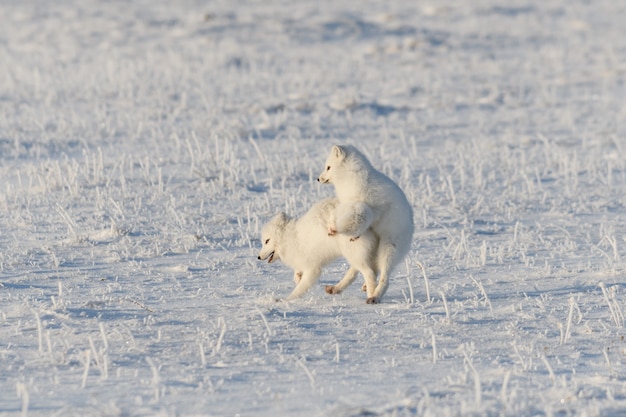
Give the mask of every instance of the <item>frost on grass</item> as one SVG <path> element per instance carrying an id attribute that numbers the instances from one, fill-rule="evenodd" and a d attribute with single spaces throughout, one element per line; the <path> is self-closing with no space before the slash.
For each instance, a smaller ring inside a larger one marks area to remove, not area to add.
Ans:
<path id="1" fill-rule="evenodd" d="M 580 5 L 550 0 L 518 6 L 444 3 L 429 6 L 398 2 L 261 4 L 132 4 L 122 13 L 115 4 L 92 2 L 35 7 L 21 1 L 1 6 L 0 103 L 0 415 L 105 415 L 404 416 L 613 414 L 626 407 L 623 276 L 626 242 L 626 136 L 624 11 L 615 1 Z M 289 269 L 257 262 L 259 227 L 279 210 L 296 216 L 333 191 L 315 183 L 331 144 L 353 143 L 402 187 L 413 206 L 417 228 L 408 262 L 397 269 L 384 304 L 365 307 L 358 286 L 330 298 L 322 288 L 342 275 L 347 266 L 339 261 L 324 271 L 320 285 L 296 303 L 275 303 L 292 289 Z"/>

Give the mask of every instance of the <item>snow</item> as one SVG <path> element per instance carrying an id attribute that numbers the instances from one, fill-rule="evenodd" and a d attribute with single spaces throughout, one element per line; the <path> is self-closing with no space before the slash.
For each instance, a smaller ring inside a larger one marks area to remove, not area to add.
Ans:
<path id="1" fill-rule="evenodd" d="M 626 8 L 615 1 L 571 2 L 557 0 L 499 3 L 492 0 L 424 3 L 374 0 L 359 2 L 158 1 L 114 2 L 92 0 L 51 2 L 33 0 L 0 4 L 0 416 L 479 416 L 610 416 L 626 411 L 625 271 L 626 249 Z M 325 295 L 322 285 L 338 281 L 348 266 L 335 262 L 305 298 L 289 304 L 272 301 L 292 291 L 292 272 L 284 265 L 257 262 L 260 228 L 278 210 L 298 215 L 334 190 L 315 181 L 333 143 L 354 143 L 403 188 L 414 208 L 417 229 L 408 261 L 396 270 L 383 304 L 367 306 L 358 281 L 340 296 Z"/>

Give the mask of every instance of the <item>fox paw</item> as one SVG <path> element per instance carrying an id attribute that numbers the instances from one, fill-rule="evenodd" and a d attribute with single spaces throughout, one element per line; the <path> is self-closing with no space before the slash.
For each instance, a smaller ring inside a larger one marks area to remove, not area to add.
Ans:
<path id="1" fill-rule="evenodd" d="M 333 236 L 337 233 L 336 229 L 332 227 L 328 227 L 327 232 L 328 232 L 328 236 Z"/>
<path id="2" fill-rule="evenodd" d="M 366 301 L 367 304 L 378 304 L 379 300 L 375 297 L 368 297 Z"/>
<path id="3" fill-rule="evenodd" d="M 336 286 L 332 285 L 326 285 L 325 288 L 326 293 L 329 294 L 333 295 L 341 293 L 341 289 L 340 291 Z"/>

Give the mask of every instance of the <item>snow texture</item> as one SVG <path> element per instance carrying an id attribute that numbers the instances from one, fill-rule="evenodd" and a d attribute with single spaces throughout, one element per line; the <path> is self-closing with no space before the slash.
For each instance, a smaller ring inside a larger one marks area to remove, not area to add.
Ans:
<path id="1" fill-rule="evenodd" d="M 0 416 L 318 416 L 322 417 L 411 416 L 613 416 L 626 411 L 626 100 L 626 9 L 622 1 L 384 1 L 165 1 L 0 1 Z M 324 271 L 320 284 L 295 303 L 275 303 L 274 298 L 288 295 L 294 285 L 289 267 L 257 261 L 260 226 L 281 209 L 296 217 L 334 190 L 315 181 L 334 143 L 356 145 L 404 190 L 414 209 L 417 228 L 408 261 L 395 272 L 383 304 L 366 306 L 360 280 L 340 295 L 325 295 L 322 285 L 336 282 L 348 268 L 338 261 Z"/>

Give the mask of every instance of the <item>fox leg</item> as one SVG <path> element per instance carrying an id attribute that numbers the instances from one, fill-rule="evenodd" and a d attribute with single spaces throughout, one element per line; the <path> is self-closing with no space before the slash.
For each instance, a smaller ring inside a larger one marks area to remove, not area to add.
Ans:
<path id="1" fill-rule="evenodd" d="M 387 291 L 389 283 L 389 277 L 395 264 L 394 263 L 394 259 L 396 255 L 396 248 L 394 243 L 390 241 L 381 241 L 378 246 L 377 261 L 378 268 L 380 269 L 380 277 L 377 285 L 371 287 L 371 293 L 370 290 L 370 284 L 366 282 L 367 288 L 367 304 L 374 304 L 379 303 L 381 299 Z"/>
<path id="2" fill-rule="evenodd" d="M 341 204 L 337 207 L 336 212 L 333 216 L 335 220 L 334 225 L 334 232 L 345 234 L 352 236 L 352 241 L 357 239 L 362 234 L 370 227 L 374 219 L 374 213 L 368 205 L 362 202 L 356 202 L 352 203 Z"/>
<path id="3" fill-rule="evenodd" d="M 358 269 L 352 266 L 350 267 L 341 280 L 337 284 L 333 285 L 327 285 L 324 290 L 329 294 L 338 294 L 342 292 L 346 288 L 356 279 L 358 273 Z"/>
<path id="4" fill-rule="evenodd" d="M 370 288 L 374 288 L 376 287 L 376 283 L 377 271 L 371 268 L 370 268 L 368 264 L 367 266 L 361 269 L 360 270 L 364 277 L 364 282 L 361 287 L 361 291 L 367 293 L 368 284 Z"/>
<path id="5" fill-rule="evenodd" d="M 286 298 L 285 297 L 285 301 L 290 301 L 298 298 L 305 294 L 318 280 L 322 270 L 318 268 L 313 270 L 306 270 L 301 272 L 301 278 L 299 282 L 293 290 L 291 294 Z"/>
<path id="6" fill-rule="evenodd" d="M 365 283 L 362 288 L 366 291 L 368 299 L 374 296 L 374 290 L 376 287 L 376 273 L 372 268 L 368 268 L 360 271 L 363 273 L 365 279 Z"/>

